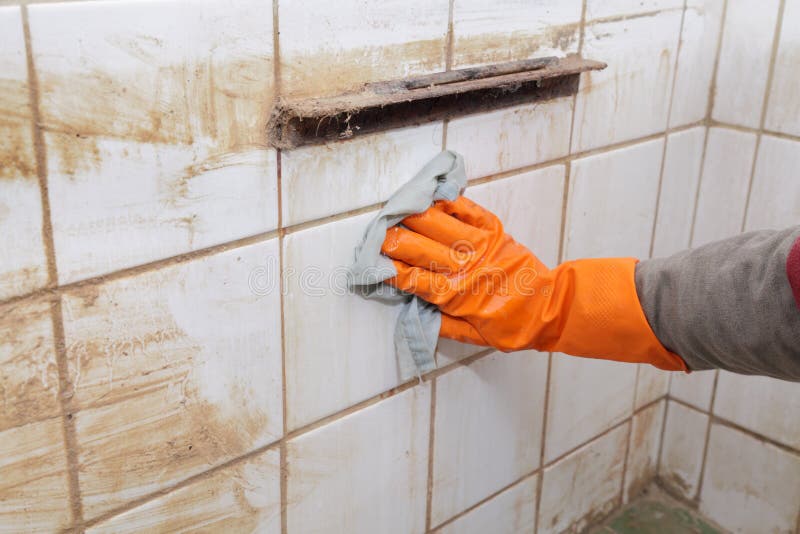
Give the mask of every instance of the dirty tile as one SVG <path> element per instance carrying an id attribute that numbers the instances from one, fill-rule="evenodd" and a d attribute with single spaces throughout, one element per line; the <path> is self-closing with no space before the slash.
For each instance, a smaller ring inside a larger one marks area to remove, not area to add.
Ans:
<path id="1" fill-rule="evenodd" d="M 272 9 L 267 3 L 248 0 L 231 7 L 207 0 L 157 2 L 113 1 L 43 4 L 29 8 L 33 48 L 40 84 L 42 121 L 47 132 L 48 176 L 56 252 L 60 282 L 66 283 L 274 229 L 277 223 L 275 152 L 264 146 L 263 135 L 272 92 Z"/>
<path id="2" fill-rule="evenodd" d="M 635 409 L 640 408 L 651 402 L 652 402 L 668 393 L 669 383 L 671 373 L 666 371 L 661 370 L 648 364 L 639 364 L 639 368 L 636 392 Z"/>
<path id="3" fill-rule="evenodd" d="M 779 0 L 739 0 L 728 4 L 719 56 L 712 118 L 719 121 L 755 128 L 759 127 L 765 93 L 779 5 Z M 742 39 L 741 35 L 747 35 L 747 39 Z"/>
<path id="4" fill-rule="evenodd" d="M 32 121 L 30 112 L 25 49 L 22 24 L 19 7 L 0 7 L 0 47 L 3 51 L 0 61 L 0 250 L 2 257 L 0 264 L 0 299 L 20 295 L 45 285 L 47 281 L 47 270 L 42 235 L 42 210 L 33 143 Z"/>
<path id="5" fill-rule="evenodd" d="M 610 512 L 619 502 L 619 495 L 621 486 L 626 445 L 629 429 L 626 424 L 586 445 L 544 471 L 540 506 L 539 531 L 545 533 L 580 532 L 585 528 Z"/>
<path id="6" fill-rule="evenodd" d="M 71 519 L 66 470 L 66 458 L 61 417 L 57 417 L 0 431 L 0 523 L 5 532 L 48 532 L 57 531 L 67 527 Z"/>
<path id="7" fill-rule="evenodd" d="M 442 123 L 436 123 L 419 127 L 398 130 L 362 137 L 343 143 L 306 147 L 283 152 L 281 156 L 282 204 L 284 226 L 290 225 L 339 213 L 384 201 L 402 185 L 411 179 L 427 162 L 442 150 Z"/>
<path id="8" fill-rule="evenodd" d="M 653 257 L 664 257 L 688 248 L 690 243 L 693 216 L 706 133 L 706 128 L 700 127 L 668 135 L 667 143 L 653 246 Z"/>
<path id="9" fill-rule="evenodd" d="M 590 24 L 586 26 L 583 53 L 585 57 L 607 62 L 609 66 L 605 70 L 583 74 L 576 104 L 572 151 L 578 152 L 641 137 L 662 131 L 666 126 L 678 41 L 681 16 L 681 10 L 670 10 L 651 16 Z"/>
<path id="10" fill-rule="evenodd" d="M 333 94 L 352 89 L 364 82 L 387 80 L 444 70 L 449 4 L 448 0 L 383 0 L 343 0 L 335 2 L 324 0 L 312 0 L 304 2 L 281 0 L 278 7 L 280 20 L 281 92 L 294 97 L 315 97 Z"/>
<path id="11" fill-rule="evenodd" d="M 447 148 L 465 155 L 465 164 L 468 178 L 473 179 L 552 160 L 565 156 L 568 152 L 573 100 L 570 96 L 545 102 L 525 105 L 507 109 L 455 119 L 448 124 Z"/>
<path id="12" fill-rule="evenodd" d="M 785 4 L 779 42 L 765 123 L 766 129 L 785 133 L 800 136 L 800 82 L 797 77 L 792 74 L 800 58 L 800 26 L 796 23 L 800 18 L 800 3 L 796 0 L 788 0 Z"/>
<path id="13" fill-rule="evenodd" d="M 637 497 L 654 479 L 656 474 L 662 426 L 666 402 L 662 401 L 649 407 L 635 415 L 632 420 L 632 429 L 630 439 L 624 491 L 623 497 L 625 502 Z"/>
<path id="14" fill-rule="evenodd" d="M 717 240 L 739 234 L 743 223 L 745 207 L 755 149 L 756 135 L 723 128 L 710 128 L 701 180 L 692 246 L 698 246 Z"/>
<path id="15" fill-rule="evenodd" d="M 659 477 L 671 490 L 687 499 L 694 498 L 698 489 L 708 424 L 708 416 L 675 402 L 669 402 L 667 407 L 666 418 L 659 469 Z"/>
<path id="16" fill-rule="evenodd" d="M 586 5 L 587 15 L 587 20 L 591 20 L 597 18 L 634 15 L 649 16 L 654 12 L 670 9 L 674 10 L 683 8 L 683 2 L 680 0 L 587 0 Z"/>
<path id="17" fill-rule="evenodd" d="M 16 303 L 0 306 L 0 399 L 0 431 L 35 421 L 55 417 L 60 414 L 58 398 L 59 380 L 55 356 L 53 334 L 49 302 L 45 300 L 25 300 Z"/>
<path id="18" fill-rule="evenodd" d="M 471 66 L 555 55 L 560 56 L 577 51 L 579 38 L 579 25 L 581 17 L 581 0 L 538 0 L 533 2 L 516 0 L 501 0 L 488 4 L 482 0 L 455 0 L 453 7 L 453 68 L 463 68 Z"/>
<path id="19" fill-rule="evenodd" d="M 347 290 L 347 268 L 352 261 L 353 252 L 374 212 L 361 215 L 289 234 L 284 241 L 284 275 L 287 283 L 284 304 L 285 332 L 287 415 L 289 429 L 294 429 L 389 389 L 400 382 L 394 346 L 394 328 L 401 307 L 376 300 L 367 300 Z"/>
<path id="20" fill-rule="evenodd" d="M 635 385 L 636 367 L 630 364 L 575 357 L 554 353 L 552 361 L 545 443 L 545 462 L 549 462 L 598 435 L 631 415 Z"/>
<path id="21" fill-rule="evenodd" d="M 78 287 L 63 298 L 64 322 L 70 377 L 75 391 L 76 423 L 84 512 L 88 518 L 157 490 L 278 439 L 282 433 L 281 355 L 277 240 L 272 240 L 99 285 Z"/>
<path id="22" fill-rule="evenodd" d="M 218 472 L 212 476 L 205 478 L 99 523 L 85 531 L 92 534 L 106 533 L 115 534 L 147 532 L 174 532 L 226 530 L 232 532 L 257 532 L 267 534 L 280 534 L 280 520 L 279 455 L 277 450 L 269 450 L 253 458 Z"/>
<path id="23" fill-rule="evenodd" d="M 669 391 L 670 396 L 677 399 L 690 404 L 700 410 L 709 411 L 713 389 L 715 370 L 707 370 L 705 371 L 696 371 L 689 374 L 681 373 L 671 373 L 671 379 Z"/>
<path id="24" fill-rule="evenodd" d="M 418 386 L 293 439 L 287 443 L 287 532 L 324 532 L 329 533 L 380 532 L 401 534 L 424 531 L 427 484 L 428 444 L 430 404 L 430 389 L 427 384 Z"/>
<path id="25" fill-rule="evenodd" d="M 719 376 L 714 407 L 714 413 L 745 428 L 796 449 L 800 449 L 800 427 L 796 418 L 797 410 L 800 405 L 800 388 L 797 383 L 783 381 L 766 377 L 748 376 L 722 371 Z"/>
<path id="26" fill-rule="evenodd" d="M 700 499 L 700 512 L 734 532 L 748 533 L 776 532 L 790 533 L 795 531 L 800 508 L 800 456 L 760 441 L 731 428 L 716 424 L 712 426 L 704 483 Z"/>
<path id="27" fill-rule="evenodd" d="M 532 476 L 505 490 L 496 496 L 443 527 L 434 531 L 438 534 L 482 534 L 490 532 L 494 534 L 513 534 L 532 533 L 535 525 L 535 506 L 538 476 Z"/>
<path id="28" fill-rule="evenodd" d="M 560 235 L 565 170 L 563 164 L 523 173 L 502 179 L 468 187 L 465 192 L 465 196 L 480 204 L 497 215 L 503 223 L 505 230 L 519 242 L 530 249 L 548 266 L 553 267 L 557 264 Z M 437 349 L 437 364 L 441 367 L 487 348 L 461 343 L 452 340 L 440 339 Z"/>
<path id="29" fill-rule="evenodd" d="M 663 140 L 655 140 L 573 161 L 567 216 L 565 243 L 565 258 L 630 256 L 647 259 L 649 253 L 663 147 Z"/>
<path id="30" fill-rule="evenodd" d="M 531 472 L 539 466 L 547 373 L 547 355 L 532 351 L 522 351 L 508 354 L 496 353 L 437 378 L 434 435 L 432 500 L 431 505 L 431 524 L 435 526 L 456 515 Z"/>
<path id="31" fill-rule="evenodd" d="M 709 100 L 709 93 L 722 23 L 722 15 L 724 0 L 688 0 L 684 17 L 673 92 L 671 113 L 669 123 L 673 127 L 700 121 L 706 117 Z"/>
<path id="32" fill-rule="evenodd" d="M 800 166 L 800 142 L 763 135 L 759 148 L 745 226 L 745 230 L 770 229 L 781 229 L 794 225 L 800 224 L 800 182 L 797 178 L 797 170 Z"/>

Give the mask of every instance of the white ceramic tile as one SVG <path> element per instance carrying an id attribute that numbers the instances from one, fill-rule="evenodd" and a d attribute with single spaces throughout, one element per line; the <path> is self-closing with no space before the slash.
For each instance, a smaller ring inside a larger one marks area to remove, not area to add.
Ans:
<path id="1" fill-rule="evenodd" d="M 552 362 L 545 445 L 545 462 L 549 462 L 629 417 L 632 411 L 636 369 L 634 365 L 609 361 L 575 357 L 554 353 Z"/>
<path id="2" fill-rule="evenodd" d="M 429 386 L 423 384 L 289 441 L 287 445 L 287 532 L 346 534 L 356 532 L 408 533 L 424 531 L 427 478 L 430 390 Z"/>
<path id="3" fill-rule="evenodd" d="M 533 1 L 503 0 L 488 3 L 483 0 L 456 0 L 453 6 L 453 25 L 454 39 L 452 64 L 454 68 L 556 55 L 560 56 L 577 51 L 579 38 L 579 24 L 581 17 L 581 0 L 537 0 Z"/>
<path id="4" fill-rule="evenodd" d="M 535 506 L 538 476 L 532 476 L 520 482 L 460 517 L 442 528 L 435 530 L 436 534 L 484 534 L 490 532 L 494 534 L 513 534 L 532 533 L 535 525 Z"/>
<path id="5" fill-rule="evenodd" d="M 624 497 L 625 503 L 635 498 L 652 482 L 656 475 L 662 425 L 666 403 L 662 401 L 640 412 L 633 417 L 625 479 Z"/>
<path id="6" fill-rule="evenodd" d="M 474 179 L 562 157 L 568 153 L 573 98 L 564 97 L 550 101 L 506 109 L 483 114 L 473 115 L 453 120 L 448 124 L 447 148 L 463 154 L 468 178 Z"/>
<path id="7" fill-rule="evenodd" d="M 713 389 L 714 376 L 717 371 L 711 370 L 693 372 L 689 374 L 681 373 L 671 373 L 671 379 L 669 391 L 671 397 L 675 398 L 692 405 L 701 410 L 709 411 Z"/>
<path id="8" fill-rule="evenodd" d="M 572 151 L 582 151 L 632 139 L 662 131 L 666 127 L 670 93 L 674 72 L 681 16 L 680 10 L 669 10 L 653 16 L 590 24 L 586 26 L 583 56 L 607 62 L 609 66 L 604 70 L 583 74 L 576 104 Z"/>
<path id="9" fill-rule="evenodd" d="M 420 127 L 389 131 L 384 133 L 362 137 L 343 143 L 306 147 L 283 152 L 281 158 L 281 169 L 283 224 L 290 225 L 339 213 L 384 201 L 402 185 L 411 179 L 427 162 L 442 150 L 442 127 L 441 122 Z"/>
<path id="10" fill-rule="evenodd" d="M 653 247 L 653 257 L 667 256 L 689 247 L 696 195 L 702 161 L 702 154 L 705 141 L 706 128 L 700 127 L 668 135 L 667 144 Z"/>
<path id="11" fill-rule="evenodd" d="M 271 240 L 151 272 L 94 286 L 78 287 L 63 298 L 64 322 L 70 377 L 75 389 L 73 400 L 80 410 L 75 417 L 78 443 L 84 513 L 89 518 L 132 499 L 157 490 L 278 439 L 282 435 L 280 310 L 277 274 L 278 240 Z"/>
<path id="12" fill-rule="evenodd" d="M 715 424 L 712 428 L 705 476 L 700 501 L 700 511 L 723 527 L 738 533 L 791 533 L 796 531 L 797 520 L 800 510 L 800 456 L 785 451 L 730 428 Z"/>
<path id="13" fill-rule="evenodd" d="M 719 56 L 716 84 L 716 91 L 712 116 L 715 120 L 755 128 L 759 126 L 765 93 L 779 5 L 779 0 L 737 0 L 728 4 Z"/>
<path id="14" fill-rule="evenodd" d="M 48 532 L 59 531 L 68 526 L 71 517 L 66 472 L 66 454 L 64 448 L 62 419 L 58 417 L 1 431 L 0 433 L 0 516 L 3 530 L 7 532 Z"/>
<path id="15" fill-rule="evenodd" d="M 394 329 L 400 306 L 387 304 L 376 300 L 366 300 L 347 291 L 347 268 L 352 261 L 354 249 L 374 213 L 366 214 L 290 234 L 284 240 L 284 265 L 287 281 L 284 304 L 286 367 L 287 415 L 289 428 L 296 428 L 398 385 L 400 381 L 394 347 Z"/>
<path id="16" fill-rule="evenodd" d="M 386 80 L 444 70 L 449 4 L 447 0 L 341 0 L 334 2 L 326 0 L 313 0 L 302 2 L 283 0 L 279 2 L 279 13 L 282 92 L 292 96 L 320 96 L 352 89 L 363 82 Z"/>
<path id="17" fill-rule="evenodd" d="M 246 461 L 220 471 L 210 477 L 205 478 L 99 523 L 85 531 L 93 534 L 106 533 L 114 534 L 148 532 L 204 531 L 255 532 L 267 534 L 279 534 L 281 530 L 280 521 L 279 455 L 277 450 L 270 450 Z"/>
<path id="18" fill-rule="evenodd" d="M 0 73 L 0 165 L 0 299 L 22 294 L 42 286 L 47 282 L 47 271 L 42 236 L 42 212 L 33 143 L 24 38 L 19 7 L 0 7 Z"/>
<path id="19" fill-rule="evenodd" d="M 746 222 L 746 230 L 767 229 L 765 228 L 781 229 L 794 225 L 800 224 L 800 181 L 797 176 L 797 170 L 800 166 L 800 142 L 792 141 L 764 135 L 761 140 L 756 164 Z"/>
<path id="20" fill-rule="evenodd" d="M 723 128 L 710 128 L 701 180 L 692 246 L 698 246 L 717 240 L 739 234 L 741 230 L 755 149 L 756 135 Z"/>
<path id="21" fill-rule="evenodd" d="M 659 471 L 659 475 L 662 481 L 675 492 L 688 499 L 694 498 L 698 489 L 708 424 L 708 416 L 675 402 L 668 402 Z"/>
<path id="22" fill-rule="evenodd" d="M 0 414 L 0 431 L 35 421 L 55 417 L 60 414 L 58 398 L 58 375 L 49 302 L 42 300 L 25 300 L 20 302 L 0 306 L 0 398 L 2 398 Z"/>
<path id="23" fill-rule="evenodd" d="M 797 411 L 800 406 L 800 384 L 764 377 L 740 375 L 722 371 L 719 376 L 714 407 L 715 414 L 750 430 L 796 449 L 800 449 L 800 426 L 797 419 Z"/>
<path id="24" fill-rule="evenodd" d="M 468 187 L 464 195 L 497 215 L 503 223 L 505 231 L 536 254 L 546 265 L 553 267 L 557 264 L 563 200 L 564 165 L 558 165 L 512 176 L 508 178 Z M 476 353 L 487 348 L 457 342 L 452 340 L 440 339 L 437 349 L 437 362 L 440 367 Z"/>
<path id="25" fill-rule="evenodd" d="M 540 507 L 539 532 L 546 533 L 581 532 L 588 524 L 610 512 L 618 502 L 619 493 L 621 488 L 626 445 L 629 429 L 626 424 L 588 444 L 544 471 Z"/>
<path id="26" fill-rule="evenodd" d="M 669 387 L 669 380 L 672 373 L 661 370 L 649 364 L 640 364 L 639 368 L 636 392 L 635 408 L 637 409 L 667 394 Z"/>
<path id="27" fill-rule="evenodd" d="M 765 123 L 767 129 L 800 136 L 800 82 L 796 76 L 792 74 L 796 67 L 800 53 L 800 27 L 797 23 L 800 18 L 800 2 L 796 0 L 786 0 L 780 33 L 780 39 L 775 64 L 771 91 Z"/>
<path id="28" fill-rule="evenodd" d="M 656 140 L 573 161 L 567 218 L 565 258 L 631 256 L 646 259 L 649 253 L 663 147 L 663 140 Z"/>
<path id="29" fill-rule="evenodd" d="M 51 201 L 55 244 L 60 282 L 66 283 L 274 229 L 277 225 L 276 167 L 274 151 L 257 149 L 230 154 L 218 161 L 213 157 L 198 156 L 199 148 L 171 145 L 134 143 L 112 139 L 78 139 L 62 134 L 46 134 L 49 158 L 49 190 Z M 73 169 L 74 160 L 62 150 L 65 142 L 81 152 L 94 151 L 98 163 L 87 168 Z"/>
<path id="30" fill-rule="evenodd" d="M 496 353 L 437 378 L 431 516 L 432 525 L 438 525 L 536 469 L 539 465 L 547 374 L 547 355 L 532 351 L 522 351 L 508 354 Z"/>
<path id="31" fill-rule="evenodd" d="M 672 103 L 670 126 L 678 126 L 702 120 L 706 117 L 709 100 L 709 92 L 722 22 L 723 0 L 688 0 L 683 24 Z"/>
<path id="32" fill-rule="evenodd" d="M 588 20 L 604 17 L 612 17 L 616 16 L 641 14 L 668 9 L 679 9 L 683 7 L 683 2 L 680 0 L 587 0 L 586 5 L 587 11 L 586 15 Z"/>

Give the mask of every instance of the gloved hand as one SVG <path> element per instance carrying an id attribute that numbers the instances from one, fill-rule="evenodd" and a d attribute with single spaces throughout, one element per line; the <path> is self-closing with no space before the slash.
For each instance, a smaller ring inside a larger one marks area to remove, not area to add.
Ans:
<path id="1" fill-rule="evenodd" d="M 562 352 L 578 356 L 651 364 L 665 370 L 687 370 L 683 360 L 663 347 L 648 324 L 635 290 L 634 269 L 638 260 L 631 258 L 588 259 L 565 262 L 551 271 L 532 253 L 509 236 L 496 216 L 465 197 L 451 201 L 439 201 L 422 214 L 411 216 L 388 231 L 381 252 L 392 258 L 399 274 L 387 282 L 438 306 L 443 314 L 440 336 L 508 351 L 531 349 Z"/>

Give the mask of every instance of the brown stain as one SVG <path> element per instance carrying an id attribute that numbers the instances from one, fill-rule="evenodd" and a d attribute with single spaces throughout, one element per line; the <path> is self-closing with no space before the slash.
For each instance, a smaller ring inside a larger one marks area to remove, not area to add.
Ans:
<path id="1" fill-rule="evenodd" d="M 0 115 L 0 180 L 21 178 L 30 179 L 36 179 L 35 157 L 33 151 L 33 142 L 30 122 L 17 123 L 7 122 Z"/>
<path id="2" fill-rule="evenodd" d="M 530 57 L 542 49 L 553 49 L 567 52 L 575 48 L 579 38 L 579 22 L 563 25 L 551 25 L 538 34 L 532 34 L 526 31 L 520 31 L 480 35 L 464 37 L 456 37 L 454 52 L 454 68 L 465 65 L 510 61 Z"/>

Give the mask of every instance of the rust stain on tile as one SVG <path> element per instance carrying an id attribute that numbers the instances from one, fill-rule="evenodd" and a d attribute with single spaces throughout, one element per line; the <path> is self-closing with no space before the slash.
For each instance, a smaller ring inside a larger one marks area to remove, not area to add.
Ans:
<path id="1" fill-rule="evenodd" d="M 520 31 L 460 37 L 456 36 L 454 55 L 454 62 L 456 66 L 509 61 L 527 58 L 532 56 L 541 49 L 554 50 L 568 52 L 576 48 L 579 37 L 579 22 L 565 25 L 553 25 L 546 28 L 542 33 L 532 34 L 525 31 Z"/>

